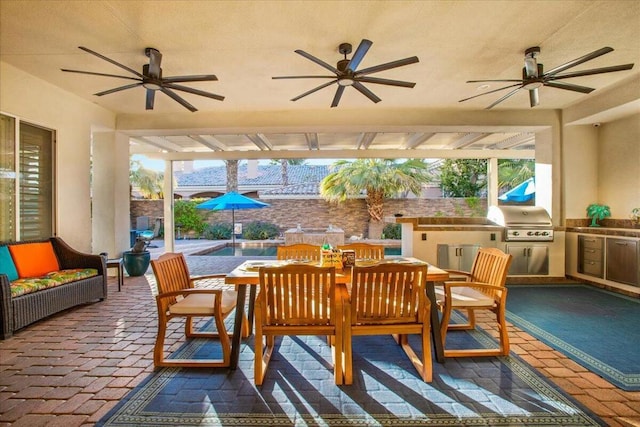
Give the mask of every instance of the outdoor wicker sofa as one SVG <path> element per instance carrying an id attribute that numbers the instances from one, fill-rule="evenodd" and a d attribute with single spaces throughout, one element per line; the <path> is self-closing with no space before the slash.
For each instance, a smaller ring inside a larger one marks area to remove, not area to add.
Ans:
<path id="1" fill-rule="evenodd" d="M 37 264 L 43 258 L 37 253 L 24 255 L 25 249 L 35 246 L 21 246 L 36 243 L 44 244 L 50 242 L 55 256 L 51 256 L 59 267 L 59 272 L 50 272 L 42 277 L 29 279 L 37 283 L 24 285 L 24 289 L 31 285 L 32 288 L 21 293 L 16 291 L 20 279 L 14 281 L 14 296 L 12 296 L 12 288 L 9 276 L 4 272 L 0 272 L 0 339 L 6 339 L 12 336 L 15 331 L 44 318 L 77 305 L 103 300 L 107 298 L 107 280 L 105 259 L 101 256 L 82 253 L 75 250 L 57 236 L 42 240 L 19 242 L 0 242 L 0 248 L 4 253 L 3 265 L 11 264 L 11 258 L 7 262 L 6 254 L 12 251 L 22 250 L 23 258 L 27 255 L 28 262 Z M 66 275 L 61 281 L 55 274 Z M 60 283 L 52 283 L 57 279 Z M 21 269 L 16 265 L 17 271 Z"/>

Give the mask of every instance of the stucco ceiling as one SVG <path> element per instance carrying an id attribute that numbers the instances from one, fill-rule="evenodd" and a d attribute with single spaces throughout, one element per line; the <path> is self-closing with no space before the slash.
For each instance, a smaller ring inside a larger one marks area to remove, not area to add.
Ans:
<path id="1" fill-rule="evenodd" d="M 463 148 L 494 149 L 531 148 L 533 127 L 466 128 L 451 122 L 446 128 L 372 130 L 351 125 L 343 133 L 330 124 L 344 122 L 346 117 L 386 117 L 405 113 L 446 112 L 448 117 L 482 111 L 507 91 L 479 97 L 462 103 L 458 100 L 502 87 L 503 83 L 475 84 L 465 82 L 471 79 L 521 79 L 524 50 L 535 45 L 542 48 L 537 60 L 548 70 L 607 45 L 616 50 L 577 67 L 573 71 L 635 62 L 633 70 L 574 78 L 567 82 L 597 88 L 591 95 L 544 87 L 540 89 L 540 105 L 532 110 L 564 109 L 620 83 L 640 77 L 640 1 L 185 1 L 0 1 L 0 60 L 116 113 L 119 123 L 146 121 L 149 127 L 136 132 L 133 150 L 171 152 L 303 150 L 317 149 L 459 149 Z M 368 67 L 415 55 L 420 62 L 379 73 L 375 77 L 415 82 L 415 89 L 366 84 L 382 101 L 375 104 L 353 88 L 347 88 L 338 107 L 330 108 L 336 86 L 328 87 L 294 102 L 290 99 L 325 82 L 311 79 L 273 80 L 274 75 L 327 75 L 326 70 L 293 52 L 299 48 L 333 65 L 341 58 L 337 46 L 345 41 L 356 47 L 364 37 L 374 43 L 359 67 Z M 194 95 L 179 93 L 200 111 L 192 113 L 163 94 L 157 94 L 154 111 L 145 111 L 145 90 L 140 87 L 99 97 L 92 94 L 129 83 L 125 80 L 60 72 L 61 68 L 126 75 L 123 70 L 77 48 L 82 45 L 141 72 L 148 60 L 143 49 L 153 46 L 163 54 L 163 75 L 215 74 L 220 81 L 184 84 L 192 87 L 225 96 L 222 102 Z M 202 124 L 209 117 L 243 118 L 271 114 L 280 118 L 277 131 L 252 132 L 241 126 L 212 126 L 207 130 Z M 531 110 L 525 89 L 490 110 L 497 112 Z M 297 121 L 295 130 L 286 128 L 286 117 L 305 116 L 327 125 L 305 128 L 303 119 Z M 159 124 L 167 116 L 174 123 L 199 123 L 173 127 L 170 133 Z"/>

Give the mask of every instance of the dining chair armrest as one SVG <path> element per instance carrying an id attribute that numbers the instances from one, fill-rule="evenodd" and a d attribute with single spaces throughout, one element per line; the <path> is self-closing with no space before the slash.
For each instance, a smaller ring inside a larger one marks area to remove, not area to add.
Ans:
<path id="1" fill-rule="evenodd" d="M 451 288 L 462 287 L 469 287 L 477 289 L 481 291 L 485 291 L 488 295 L 492 295 L 496 301 L 505 299 L 507 292 L 507 288 L 500 286 L 479 282 L 444 282 L 444 289 L 447 297 L 451 297 Z"/>
<path id="2" fill-rule="evenodd" d="M 452 269 L 447 269 L 443 270 L 446 271 L 451 276 L 463 276 L 457 279 L 455 278 L 452 280 L 457 281 L 467 280 L 467 281 L 471 280 L 472 276 L 470 272 Z"/>
<path id="3" fill-rule="evenodd" d="M 207 275 L 191 275 L 189 278 L 192 284 L 198 281 L 212 279 L 223 279 L 223 281 L 226 277 L 226 274 L 211 274 Z"/>
<path id="4" fill-rule="evenodd" d="M 184 296 L 190 294 L 215 294 L 221 296 L 224 290 L 216 289 L 203 289 L 199 288 L 197 289 L 191 288 L 187 288 L 189 289 L 184 289 L 180 290 L 172 291 L 156 295 L 156 298 L 162 299 L 174 297 L 179 296 Z"/>

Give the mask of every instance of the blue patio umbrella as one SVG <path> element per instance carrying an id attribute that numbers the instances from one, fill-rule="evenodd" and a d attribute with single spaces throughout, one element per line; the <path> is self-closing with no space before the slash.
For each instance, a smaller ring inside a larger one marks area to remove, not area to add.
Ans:
<path id="1" fill-rule="evenodd" d="M 529 178 L 520 184 L 505 193 L 498 198 L 502 201 L 513 202 L 527 202 L 535 197 L 535 183 L 534 178 Z"/>
<path id="2" fill-rule="evenodd" d="M 232 210 L 232 240 L 233 246 L 235 249 L 235 210 L 248 209 L 256 209 L 266 207 L 271 205 L 245 196 L 233 191 L 231 191 L 223 195 L 204 202 L 197 205 L 196 208 L 214 210 Z"/>

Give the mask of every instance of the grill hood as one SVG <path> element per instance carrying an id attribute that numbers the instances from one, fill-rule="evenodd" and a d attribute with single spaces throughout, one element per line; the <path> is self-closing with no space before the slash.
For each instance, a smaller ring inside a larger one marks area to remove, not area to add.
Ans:
<path id="1" fill-rule="evenodd" d="M 499 226 L 504 227 L 504 240 L 508 242 L 511 241 L 553 241 L 554 236 L 553 227 L 550 216 L 544 208 L 535 206 L 491 206 L 488 211 L 487 219 Z"/>
<path id="2" fill-rule="evenodd" d="M 548 213 L 543 207 L 531 206 L 491 206 L 488 211 L 487 219 L 492 222 L 500 226 L 507 227 L 538 227 L 551 228 L 552 224 L 551 219 Z"/>

